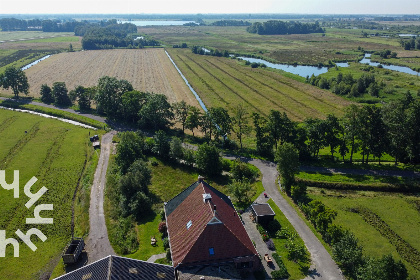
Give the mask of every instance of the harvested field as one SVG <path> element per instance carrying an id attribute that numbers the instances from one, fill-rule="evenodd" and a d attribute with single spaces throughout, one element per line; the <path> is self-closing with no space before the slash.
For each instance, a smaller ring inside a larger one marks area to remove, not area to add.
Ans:
<path id="1" fill-rule="evenodd" d="M 309 117 L 324 118 L 329 114 L 342 115 L 344 108 L 351 103 L 327 91 L 293 80 L 273 71 L 262 69 L 254 69 L 242 65 L 236 60 L 207 56 L 193 55 L 190 50 L 169 49 L 171 56 L 197 92 L 205 104 L 210 107 L 221 106 L 232 112 L 237 103 L 241 103 L 251 112 L 257 112 L 267 117 L 270 109 L 286 112 L 291 119 L 301 121 Z"/>
<path id="2" fill-rule="evenodd" d="M 139 49 L 135 50 L 123 49 L 113 50 L 86 51 L 71 53 L 62 53 L 54 55 L 25 71 L 29 81 L 31 96 L 39 97 L 39 92 L 42 84 L 47 84 L 51 86 L 55 82 L 65 82 L 69 91 L 80 85 L 88 87 L 97 85 L 99 78 L 103 76 L 109 76 L 127 80 L 131 83 L 136 90 L 147 92 L 151 92 L 165 94 L 171 103 L 183 100 L 191 105 L 199 107 L 199 104 L 168 58 L 163 49 Z"/>

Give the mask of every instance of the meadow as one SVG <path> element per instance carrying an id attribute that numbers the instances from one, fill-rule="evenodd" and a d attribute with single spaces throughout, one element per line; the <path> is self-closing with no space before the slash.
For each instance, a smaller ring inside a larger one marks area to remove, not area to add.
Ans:
<path id="1" fill-rule="evenodd" d="M 308 193 L 310 198 L 320 200 L 329 207 L 339 212 L 334 223 L 353 232 L 363 247 L 364 255 L 375 257 L 381 257 L 386 254 L 391 254 L 396 260 L 402 260 L 409 272 L 409 279 L 420 279 L 420 273 L 419 267 L 412 264 L 415 259 L 415 251 L 419 257 L 420 245 L 419 239 L 420 225 L 420 198 L 416 195 L 391 194 L 378 192 L 323 190 L 316 188 L 309 188 Z M 367 221 L 361 213 L 356 209 L 366 209 L 370 212 L 376 214 L 382 222 L 375 225 Z M 381 234 L 384 228 L 394 234 Z M 405 250 L 413 250 L 407 257 Z"/>
<path id="2" fill-rule="evenodd" d="M 325 34 L 309 34 L 301 35 L 297 34 L 283 35 L 260 35 L 248 33 L 244 26 L 230 26 L 226 27 L 214 26 L 199 26 L 195 27 L 175 26 L 155 27 L 139 27 L 138 31 L 152 36 L 170 46 L 185 42 L 190 46 L 194 45 L 205 46 L 240 54 L 255 55 L 263 57 L 268 60 L 274 60 L 279 63 L 294 64 L 294 63 L 316 65 L 320 63 L 328 64 L 328 61 L 358 61 L 361 55 L 356 52 L 359 48 L 369 51 L 379 51 L 387 48 L 398 53 L 398 57 L 419 57 L 420 51 L 405 51 L 399 44 L 399 39 L 398 35 L 388 38 L 377 36 L 373 36 L 369 33 L 382 33 L 388 31 L 372 30 L 364 30 L 370 34 L 366 39 L 362 34 L 362 29 L 349 29 L 327 28 Z M 411 67 L 420 67 L 419 61 L 407 61 L 404 65 Z"/>
<path id="3" fill-rule="evenodd" d="M 60 259 L 62 250 L 72 236 L 72 214 L 75 197 L 80 197 L 78 191 L 83 184 L 89 185 L 89 177 L 84 177 L 93 170 L 87 166 L 91 166 L 98 157 L 93 157 L 94 151 L 89 142 L 89 134 L 101 132 L 86 129 L 54 120 L 28 114 L 0 109 L 0 136 L 2 140 L 0 152 L 0 170 L 6 170 L 6 180 L 10 183 L 13 178 L 13 170 L 19 170 L 20 197 L 14 200 L 12 191 L 0 189 L 0 228 L 6 231 L 6 238 L 19 238 L 13 233 L 19 229 L 25 232 L 35 226 L 47 236 L 45 243 L 36 238 L 31 239 L 38 248 L 34 253 L 24 243 L 20 243 L 20 258 L 13 258 L 13 248 L 9 245 L 6 250 L 6 258 L 0 262 L 0 270 L 4 279 L 37 279 L 48 276 Z M 33 207 L 28 210 L 24 205 L 28 200 L 22 188 L 34 175 L 38 180 L 30 190 L 34 193 L 44 185 L 48 190 L 35 205 L 42 204 L 53 204 L 53 211 L 42 211 L 40 217 L 53 218 L 53 224 L 37 225 L 26 225 L 26 217 L 33 217 Z M 82 234 L 88 232 L 83 221 L 75 229 L 76 234 Z M 82 213 L 76 209 L 76 221 L 81 221 Z M 79 200 L 76 204 L 80 204 Z M 82 220 L 86 220 L 85 216 Z"/>

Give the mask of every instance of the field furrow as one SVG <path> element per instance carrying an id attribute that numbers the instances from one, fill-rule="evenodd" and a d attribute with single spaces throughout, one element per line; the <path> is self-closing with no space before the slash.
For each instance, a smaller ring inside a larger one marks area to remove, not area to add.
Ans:
<path id="1" fill-rule="evenodd" d="M 237 82 L 243 85 L 244 87 L 258 95 L 262 98 L 267 100 L 279 108 L 282 112 L 286 112 L 290 117 L 291 115 L 293 119 L 298 118 L 298 115 L 292 110 L 291 110 L 280 103 L 286 104 L 290 103 L 288 101 L 294 102 L 298 103 L 298 102 L 289 96 L 286 95 L 278 96 L 277 99 L 279 102 L 268 96 L 263 93 L 263 92 L 267 92 L 267 89 L 261 88 L 262 87 L 260 86 L 265 84 L 261 83 L 258 85 L 252 83 L 256 80 L 253 80 L 251 77 L 247 76 L 251 79 L 247 79 L 247 83 L 245 83 L 240 79 L 235 76 L 231 75 L 232 71 L 227 71 L 207 60 L 206 61 L 210 64 L 224 73 L 224 74 L 229 76 Z"/>
<path id="2" fill-rule="evenodd" d="M 39 97 L 40 88 L 42 84 L 47 84 L 51 86 L 55 82 L 65 82 L 69 91 L 79 85 L 89 87 L 97 85 L 99 78 L 106 76 L 114 77 L 127 80 L 132 84 L 135 90 L 165 94 L 171 103 L 184 100 L 190 105 L 199 107 L 198 101 L 194 97 L 187 86 L 166 55 L 163 49 L 159 48 L 153 49 L 148 48 L 146 49 L 125 49 L 71 52 L 54 55 L 32 67 L 25 71 L 30 85 L 30 96 Z M 10 91 L 3 91 L 10 94 Z"/>

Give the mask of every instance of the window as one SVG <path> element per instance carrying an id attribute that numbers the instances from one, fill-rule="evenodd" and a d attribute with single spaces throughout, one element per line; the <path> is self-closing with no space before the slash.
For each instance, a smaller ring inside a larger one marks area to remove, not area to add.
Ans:
<path id="1" fill-rule="evenodd" d="M 210 256 L 213 256 L 214 254 L 214 248 L 212 247 L 213 248 L 209 248 L 209 252 Z"/>

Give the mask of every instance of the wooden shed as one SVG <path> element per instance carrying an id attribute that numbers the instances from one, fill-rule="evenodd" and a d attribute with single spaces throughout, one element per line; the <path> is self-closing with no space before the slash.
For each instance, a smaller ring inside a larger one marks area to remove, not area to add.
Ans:
<path id="1" fill-rule="evenodd" d="M 253 213 L 256 219 L 256 222 L 260 224 L 265 224 L 273 220 L 274 220 L 275 213 L 274 212 L 270 206 L 270 205 L 266 203 L 258 204 L 260 203 L 256 203 L 251 205 Z"/>

